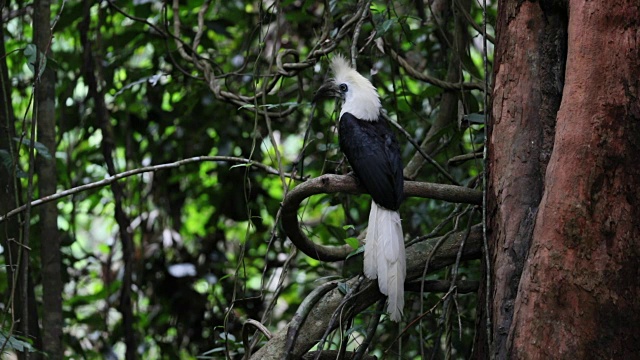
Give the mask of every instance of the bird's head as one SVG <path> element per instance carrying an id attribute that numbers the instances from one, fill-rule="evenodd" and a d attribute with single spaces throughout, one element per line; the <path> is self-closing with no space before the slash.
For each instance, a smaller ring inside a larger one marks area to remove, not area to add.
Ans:
<path id="1" fill-rule="evenodd" d="M 371 83 L 371 82 L 351 67 L 346 59 L 340 55 L 337 55 L 332 59 L 331 66 L 334 77 L 321 86 L 316 93 L 314 97 L 314 102 L 321 98 L 328 97 L 337 97 L 342 100 L 341 115 L 347 112 L 350 113 L 360 120 L 376 121 L 379 117 L 381 105 L 379 97 L 375 87 Z"/>

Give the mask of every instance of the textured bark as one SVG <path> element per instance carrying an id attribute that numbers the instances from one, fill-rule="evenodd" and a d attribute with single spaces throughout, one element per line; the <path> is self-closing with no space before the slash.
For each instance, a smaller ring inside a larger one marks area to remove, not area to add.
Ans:
<path id="1" fill-rule="evenodd" d="M 504 358 L 520 276 L 529 251 L 537 210 L 544 188 L 543 179 L 552 146 L 556 112 L 560 104 L 565 56 L 564 23 L 563 17 L 545 10 L 540 3 L 531 2 L 501 1 L 499 5 L 498 40 L 495 56 L 495 82 L 493 94 L 493 120 L 490 124 L 488 179 L 488 222 L 490 231 L 491 277 L 494 286 L 490 299 L 490 307 L 493 339 L 492 350 L 487 349 L 486 322 L 481 323 L 477 351 L 483 357 L 489 356 L 489 350 L 500 358 Z M 484 304 L 478 309 L 484 313 Z"/>
<path id="2" fill-rule="evenodd" d="M 637 0 L 599 1 L 569 1 L 568 59 L 563 99 L 557 118 L 557 129 L 554 148 L 545 179 L 546 187 L 536 222 L 529 259 L 526 264 L 518 294 L 512 331 L 513 343 L 512 354 L 514 358 L 553 358 L 560 359 L 593 358 L 635 359 L 640 353 L 640 218 L 637 213 L 640 207 L 640 85 L 640 5 Z"/>
<path id="3" fill-rule="evenodd" d="M 504 1 L 499 3 L 492 116 L 489 142 L 488 215 L 492 288 L 489 297 L 489 318 L 484 313 L 484 304 L 478 308 L 484 317 L 478 325 L 477 358 L 634 358 L 640 351 L 640 285 L 638 281 L 640 233 L 640 218 L 636 215 L 640 204 L 640 120 L 639 87 L 640 5 L 637 0 L 599 1 Z M 490 332 L 485 331 L 487 318 L 491 321 Z"/>
<path id="4" fill-rule="evenodd" d="M 51 202 L 40 207 L 40 254 L 42 265 L 43 306 L 42 317 L 43 339 L 43 349 L 49 360 L 63 359 L 62 336 L 63 317 L 62 312 L 62 288 L 60 241 L 57 225 L 58 210 L 55 202 Z M 38 179 L 39 198 L 55 193 L 57 181 L 56 162 L 55 158 L 56 144 L 55 132 L 56 128 L 55 113 L 55 73 L 50 66 L 46 66 L 36 87 L 36 104 L 38 124 L 38 141 L 48 149 L 51 157 L 38 156 L 36 160 Z M 47 53 L 51 42 L 50 20 L 51 16 L 51 0 L 39 0 L 34 3 L 34 42 L 41 53 Z"/>
<path id="5" fill-rule="evenodd" d="M 353 313 L 342 311 L 341 322 L 331 322 L 331 317 L 345 297 L 339 289 L 331 290 L 315 304 L 301 327 L 292 353 L 288 354 L 294 359 L 298 359 L 319 342 L 327 328 L 334 329 L 353 314 L 357 314 L 372 305 L 382 297 L 374 281 L 365 280 L 364 284 L 358 291 L 353 302 Z M 466 260 L 478 258 L 481 254 L 481 226 L 473 226 L 468 233 L 464 231 L 453 234 L 438 247 L 429 263 L 429 273 L 455 263 L 461 242 L 466 238 L 462 259 Z M 413 244 L 407 248 L 407 281 L 416 280 L 423 276 L 425 262 L 441 238 L 436 238 Z M 283 359 L 289 324 L 276 333 L 265 345 L 252 355 L 251 359 L 269 360 L 276 359 Z M 348 288 L 352 288 L 360 281 L 358 276 L 345 281 Z"/>

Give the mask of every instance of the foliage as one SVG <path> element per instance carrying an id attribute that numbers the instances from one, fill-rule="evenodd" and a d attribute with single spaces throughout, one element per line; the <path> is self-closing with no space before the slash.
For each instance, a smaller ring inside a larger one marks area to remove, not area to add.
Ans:
<path id="1" fill-rule="evenodd" d="M 22 190 L 27 188 L 28 148 L 32 142 L 40 156 L 56 159 L 59 191 L 106 178 L 108 170 L 101 146 L 113 141 L 116 172 L 198 156 L 228 156 L 246 158 L 304 178 L 349 171 L 337 146 L 334 103 L 310 104 L 314 91 L 327 76 L 327 61 L 333 53 L 358 54 L 358 67 L 377 87 L 390 118 L 397 121 L 417 143 L 422 142 L 438 118 L 444 94 L 453 93 L 465 120 L 451 119 L 429 141 L 434 150 L 428 153 L 463 186 L 480 187 L 481 159 L 447 166 L 449 158 L 483 150 L 482 91 L 450 91 L 413 77 L 384 48 L 392 48 L 422 73 L 454 83 L 484 81 L 481 38 L 470 24 L 454 20 L 461 10 L 414 8 L 414 1 L 372 2 L 357 35 L 351 30 L 326 55 L 304 62 L 330 38 L 334 38 L 363 3 L 302 1 L 254 2 L 193 0 L 169 3 L 151 1 L 87 2 L 72 0 L 52 4 L 56 20 L 50 53 L 41 64 L 56 70 L 57 149 L 51 154 L 27 136 L 33 123 L 32 102 L 36 51 L 32 41 L 33 28 L 28 10 L 3 24 L 12 103 L 0 105 L 16 114 L 18 162 L 1 149 L 2 166 L 19 179 Z M 134 244 L 132 298 L 138 351 L 143 358 L 239 358 L 244 354 L 241 329 L 246 319 L 261 319 L 273 331 L 288 322 L 304 297 L 330 277 L 356 275 L 361 267 L 319 262 L 295 251 L 279 227 L 278 210 L 285 194 L 300 181 L 271 174 L 252 166 L 223 161 L 195 163 L 127 178 L 119 182 L 124 190 L 123 204 Z M 105 186 L 99 190 L 77 193 L 58 202 L 58 225 L 63 238 L 64 342 L 65 356 L 92 358 L 124 353 L 122 307 L 119 296 L 125 272 L 113 191 Z M 369 196 L 317 195 L 308 200 L 299 213 L 309 237 L 318 243 L 358 245 L 353 241 L 366 227 Z M 382 320 L 372 352 L 380 356 L 401 341 L 404 358 L 419 358 L 425 352 L 440 352 L 445 320 L 440 293 L 408 294 L 405 319 L 416 319 L 420 309 L 436 309 L 400 335 L 395 324 Z M 409 242 L 438 229 L 432 236 L 467 226 L 469 208 L 434 200 L 407 199 L 401 210 Z M 475 295 L 458 295 L 452 312 L 456 356 L 467 357 L 473 344 Z M 105 101 L 112 133 L 105 133 L 86 73 L 96 74 L 99 95 Z M 44 279 L 39 277 L 38 246 L 48 235 L 32 231 L 31 267 L 38 299 Z M 357 316 L 347 334 L 351 350 L 363 339 L 371 312 Z M 418 169 L 417 181 L 450 182 L 430 164 Z M 479 264 L 472 262 L 460 264 L 458 279 L 480 279 Z M 418 154 L 406 138 L 399 134 L 405 164 Z M 482 24 L 482 11 L 477 4 L 460 1 L 477 23 Z M 11 285 L 5 276 L 0 285 L 5 300 L 10 298 Z M 449 79 L 451 62 L 461 69 L 460 79 Z M 9 3 L 7 10 L 19 10 L 25 3 Z M 277 61 L 305 65 L 284 69 Z M 441 272 L 428 279 L 447 279 L 449 272 Z M 3 330 L 8 329 L 9 312 L 4 312 Z M 337 334 L 328 347 L 339 347 Z M 85 33 L 78 31 L 86 20 L 89 26 Z M 36 230 L 39 222 L 35 214 L 31 223 Z M 92 61 L 86 57 L 90 46 Z"/>

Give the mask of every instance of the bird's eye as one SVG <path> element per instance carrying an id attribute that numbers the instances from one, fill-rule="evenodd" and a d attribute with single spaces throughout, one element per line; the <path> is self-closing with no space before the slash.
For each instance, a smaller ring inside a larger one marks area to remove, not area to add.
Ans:
<path id="1" fill-rule="evenodd" d="M 345 84 L 343 83 L 339 85 L 339 90 L 344 93 L 346 93 L 348 89 L 348 86 Z"/>

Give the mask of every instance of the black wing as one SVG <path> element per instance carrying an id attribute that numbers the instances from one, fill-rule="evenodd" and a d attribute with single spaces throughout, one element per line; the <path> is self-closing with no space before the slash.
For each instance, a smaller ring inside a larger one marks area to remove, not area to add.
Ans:
<path id="1" fill-rule="evenodd" d="M 362 185 L 371 195 L 373 199 L 378 205 L 391 210 L 397 210 L 403 199 L 403 169 L 399 146 L 394 134 L 384 120 L 370 121 L 359 120 L 350 113 L 344 113 L 340 119 L 339 128 L 339 143 L 342 150 Z"/>

